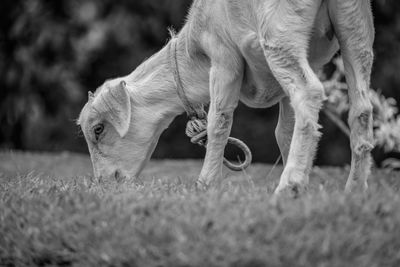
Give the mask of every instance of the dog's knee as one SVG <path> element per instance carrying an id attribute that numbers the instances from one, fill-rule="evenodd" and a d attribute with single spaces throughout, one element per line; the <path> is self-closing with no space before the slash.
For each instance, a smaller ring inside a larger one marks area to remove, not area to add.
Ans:
<path id="1" fill-rule="evenodd" d="M 349 123 L 351 130 L 351 146 L 352 150 L 358 155 L 362 155 L 371 151 L 374 147 L 374 142 L 372 124 L 373 124 L 372 113 L 372 106 L 368 103 L 367 103 L 360 106 L 351 108 L 349 116 Z"/>
<path id="2" fill-rule="evenodd" d="M 372 129 L 372 117 L 373 109 L 369 99 L 368 96 L 361 95 L 360 98 L 352 102 L 350 107 L 348 123 L 349 123 L 350 127 L 357 126 L 364 130 Z"/>
<path id="3" fill-rule="evenodd" d="M 227 134 L 230 129 L 230 127 L 232 123 L 233 117 L 231 112 L 221 112 L 216 114 L 216 123 L 214 127 L 214 133 L 217 135 L 222 135 Z"/>
<path id="4" fill-rule="evenodd" d="M 318 80 L 310 83 L 301 91 L 297 89 L 293 92 L 291 92 L 291 103 L 295 112 L 296 116 L 296 120 L 298 124 L 300 130 L 303 134 L 310 135 L 316 137 L 320 137 L 320 133 L 319 131 L 321 127 L 318 123 L 319 112 L 322 107 L 323 102 L 326 98 L 323 87 L 322 83 Z"/>
<path id="5" fill-rule="evenodd" d="M 208 126 L 208 133 L 209 137 L 213 138 L 217 137 L 228 137 L 231 127 L 233 119 L 233 112 L 231 111 L 219 111 L 214 114 L 212 114 L 212 118 L 210 118 Z"/>

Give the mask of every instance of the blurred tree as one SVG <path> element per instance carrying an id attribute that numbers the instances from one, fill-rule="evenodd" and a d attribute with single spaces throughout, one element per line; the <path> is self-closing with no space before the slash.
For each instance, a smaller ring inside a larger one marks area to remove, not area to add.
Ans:
<path id="1" fill-rule="evenodd" d="M 0 143 L 2 147 L 22 149 L 79 149 L 78 145 L 70 145 L 76 143 L 76 128 L 73 121 L 84 102 L 87 90 L 93 90 L 106 79 L 129 72 L 144 59 L 156 51 L 165 41 L 168 35 L 167 26 L 182 22 L 188 3 L 184 1 L 147 1 L 107 1 L 70 1 L 66 0 L 54 1 L 37 0 L 17 1 L 4 0 L 0 2 L 1 17 L 0 22 L 1 31 L 0 40 L 0 85 L 2 89 L 0 95 Z M 79 147 L 86 147 L 81 141 Z"/>

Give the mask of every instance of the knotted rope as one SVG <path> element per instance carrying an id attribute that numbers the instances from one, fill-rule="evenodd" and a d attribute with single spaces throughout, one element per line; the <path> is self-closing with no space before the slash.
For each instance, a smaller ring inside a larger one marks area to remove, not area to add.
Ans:
<path id="1" fill-rule="evenodd" d="M 186 126 L 186 135 L 190 138 L 192 143 L 197 144 L 201 146 L 206 147 L 207 143 L 207 113 L 206 113 L 203 105 L 193 106 L 188 99 L 184 91 L 184 88 L 181 81 L 179 72 L 177 56 L 177 39 L 173 34 L 170 43 L 169 57 L 170 59 L 171 68 L 177 88 L 177 92 L 179 97 L 184 105 L 187 114 L 190 119 Z M 252 155 L 250 150 L 244 142 L 238 139 L 231 137 L 228 138 L 228 143 L 236 146 L 242 150 L 245 156 L 245 160 L 243 163 L 237 164 L 232 163 L 224 157 L 223 162 L 225 166 L 234 171 L 240 171 L 248 167 L 251 163 L 252 159 Z"/>
<path id="2" fill-rule="evenodd" d="M 186 126 L 186 135 L 190 138 L 192 143 L 200 145 L 205 147 L 207 143 L 207 119 L 202 119 L 193 118 L 189 120 Z M 234 164 L 232 163 L 224 157 L 223 162 L 225 166 L 234 171 L 240 171 L 247 168 L 251 163 L 252 159 L 252 155 L 250 150 L 244 142 L 238 139 L 231 137 L 228 138 L 228 143 L 236 146 L 242 150 L 245 156 L 245 162 L 238 164 Z"/>

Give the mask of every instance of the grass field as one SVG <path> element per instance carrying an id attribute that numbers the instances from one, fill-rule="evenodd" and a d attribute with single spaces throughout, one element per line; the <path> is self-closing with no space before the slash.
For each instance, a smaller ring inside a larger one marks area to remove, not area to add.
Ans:
<path id="1" fill-rule="evenodd" d="M 99 182 L 92 178 L 90 162 L 87 156 L 71 154 L 34 154 L 3 151 L 0 155 L 0 266 L 248 266 L 400 266 L 400 173 L 375 170 L 370 180 L 370 191 L 366 194 L 347 195 L 342 192 L 348 170 L 336 168 L 315 168 L 312 174 L 309 193 L 297 199 L 275 198 L 271 194 L 278 181 L 281 167 L 277 168 L 266 178 L 272 166 L 256 164 L 245 173 L 227 173 L 227 178 L 206 191 L 197 191 L 193 185 L 201 166 L 200 161 L 154 161 L 148 167 L 140 181 L 126 181 L 119 183 L 112 181 Z"/>

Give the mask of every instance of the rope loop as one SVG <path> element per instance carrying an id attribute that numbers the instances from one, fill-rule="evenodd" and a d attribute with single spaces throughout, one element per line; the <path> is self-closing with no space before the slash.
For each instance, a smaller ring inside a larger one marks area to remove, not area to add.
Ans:
<path id="1" fill-rule="evenodd" d="M 186 126 L 186 135 L 190 138 L 192 143 L 197 144 L 201 146 L 205 146 L 207 141 L 207 120 L 205 119 L 201 119 L 191 118 L 193 119 L 189 120 Z"/>
<path id="2" fill-rule="evenodd" d="M 205 118 L 201 119 L 193 117 L 187 122 L 186 128 L 186 135 L 190 138 L 192 143 L 200 145 L 205 147 L 207 143 L 207 121 Z M 228 143 L 236 146 L 242 150 L 245 156 L 245 161 L 239 164 L 235 164 L 231 162 L 224 157 L 223 162 L 225 166 L 234 171 L 240 171 L 245 169 L 251 164 L 252 158 L 252 154 L 250 150 L 244 142 L 240 140 L 235 138 L 229 137 L 228 139 Z"/>

